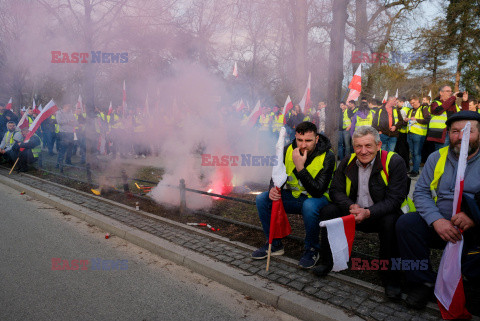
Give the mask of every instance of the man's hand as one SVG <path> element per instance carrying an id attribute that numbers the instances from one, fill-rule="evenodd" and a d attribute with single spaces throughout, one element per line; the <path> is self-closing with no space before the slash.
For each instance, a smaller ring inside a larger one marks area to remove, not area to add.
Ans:
<path id="1" fill-rule="evenodd" d="M 396 130 L 396 126 L 393 126 L 389 129 L 393 132 Z"/>
<path id="2" fill-rule="evenodd" d="M 469 98 L 468 93 L 467 91 L 466 91 L 463 92 L 462 101 L 468 101 L 468 96 Z"/>
<path id="3" fill-rule="evenodd" d="M 281 198 L 281 194 L 279 190 L 278 191 L 275 186 L 270 189 L 269 196 L 270 200 L 275 201 L 280 200 Z"/>
<path id="4" fill-rule="evenodd" d="M 370 211 L 367 209 L 359 207 L 357 204 L 355 204 L 351 206 L 350 213 L 354 215 L 356 224 L 360 223 L 366 219 L 368 219 L 370 216 Z M 353 207 L 356 205 L 358 207 Z"/>
<path id="5" fill-rule="evenodd" d="M 304 155 L 302 155 L 300 154 L 300 150 L 298 147 L 294 149 L 292 155 L 292 159 L 294 163 L 297 170 L 297 171 L 301 171 L 304 167 L 307 157 L 307 153 L 305 150 Z"/>
<path id="6" fill-rule="evenodd" d="M 432 223 L 432 225 L 439 236 L 445 241 L 455 243 L 460 240 L 461 240 L 461 233 L 457 230 L 452 222 L 442 218 Z"/>
<path id="7" fill-rule="evenodd" d="M 345 130 L 349 131 L 351 129 L 351 125 L 347 126 Z"/>
<path id="8" fill-rule="evenodd" d="M 452 217 L 451 222 L 457 227 L 464 231 L 468 230 L 470 228 L 475 226 L 475 225 L 474 221 L 467 216 L 464 212 L 459 212 Z"/>

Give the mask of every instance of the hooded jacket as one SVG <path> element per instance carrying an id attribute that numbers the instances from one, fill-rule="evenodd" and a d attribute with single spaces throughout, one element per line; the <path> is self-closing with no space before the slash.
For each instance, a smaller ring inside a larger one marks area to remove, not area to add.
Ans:
<path id="1" fill-rule="evenodd" d="M 321 198 L 328 189 L 335 167 L 335 156 L 331 150 L 331 144 L 328 138 L 322 134 L 318 134 L 319 139 L 315 148 L 312 153 L 308 155 L 303 169 L 299 172 L 295 169 L 292 171 L 308 193 L 315 198 Z M 315 158 L 323 154 L 326 153 L 324 161 L 324 166 L 314 178 L 306 168 Z M 285 157 L 288 147 L 291 145 L 293 149 L 297 148 L 296 141 L 295 139 L 292 144 L 286 146 L 283 153 L 284 157 L 284 164 L 285 162 Z M 270 190 L 274 185 L 272 179 L 270 182 Z"/>

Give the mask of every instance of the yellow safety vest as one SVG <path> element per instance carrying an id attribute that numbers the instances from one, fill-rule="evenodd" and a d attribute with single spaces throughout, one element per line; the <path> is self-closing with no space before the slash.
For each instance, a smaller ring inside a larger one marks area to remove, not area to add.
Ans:
<path id="1" fill-rule="evenodd" d="M 33 135 L 35 136 L 39 139 L 39 143 L 36 147 L 32 148 L 32 153 L 34 157 L 34 158 L 38 158 L 41 152 L 42 148 L 41 145 L 42 147 L 42 142 L 39 136 L 35 134 Z"/>
<path id="2" fill-rule="evenodd" d="M 399 134 L 400 133 L 407 133 L 408 131 L 408 126 L 406 125 L 403 126 L 398 129 Z M 403 106 L 405 107 L 400 108 L 405 112 L 406 116 L 410 110 L 410 109 L 411 108 Z"/>
<path id="3" fill-rule="evenodd" d="M 279 132 L 282 127 L 283 127 L 284 123 L 284 115 L 282 114 L 281 113 L 278 117 L 274 115 L 272 119 L 272 132 Z"/>
<path id="4" fill-rule="evenodd" d="M 343 127 L 342 127 L 344 131 L 348 126 L 352 125 L 351 124 L 351 120 L 348 115 L 348 109 L 347 107 L 343 113 Z"/>
<path id="5" fill-rule="evenodd" d="M 59 125 L 56 121 L 55 123 L 55 133 L 58 134 L 59 132 Z M 52 115 L 51 118 L 52 120 L 56 120 L 56 116 L 54 115 Z"/>
<path id="6" fill-rule="evenodd" d="M 293 148 L 291 144 L 287 150 L 285 157 L 286 172 L 288 176 L 287 180 L 287 184 L 288 188 L 292 191 L 292 195 L 297 199 L 302 193 L 307 195 L 309 199 L 313 197 L 305 190 L 305 189 L 301 183 L 296 177 L 293 171 L 295 169 L 295 165 L 292 158 Z M 312 161 L 306 168 L 309 173 L 310 173 L 314 179 L 316 176 L 324 166 L 324 162 L 326 154 L 326 152 L 319 156 L 315 157 Z"/>
<path id="7" fill-rule="evenodd" d="M 429 127 L 430 131 L 437 132 L 440 137 L 442 136 L 443 132 L 446 127 L 446 120 L 448 119 L 447 112 L 445 111 L 440 115 L 436 115 L 432 114 L 432 111 L 430 106 L 431 119 L 429 123 Z M 438 100 L 434 101 L 437 102 L 438 106 L 442 106 L 442 102 Z M 456 106 L 456 111 L 459 112 L 460 110 L 459 106 L 457 104 Z"/>
<path id="8" fill-rule="evenodd" d="M 398 110 L 396 108 L 392 108 L 394 119 L 394 123 L 395 125 L 398 121 Z M 382 111 L 382 110 L 381 108 L 378 112 L 378 117 L 377 126 L 381 125 L 380 124 L 380 118 Z"/>
<path id="9" fill-rule="evenodd" d="M 4 136 L 4 138 L 7 145 L 9 141 L 10 146 L 11 145 L 15 144 L 14 143 L 14 141 L 13 136 L 14 138 L 15 131 L 12 132 L 8 131 L 7 131 Z M 10 138 L 9 136 L 10 133 Z"/>
<path id="10" fill-rule="evenodd" d="M 259 122 L 261 126 L 260 129 L 261 131 L 265 131 L 268 130 L 269 126 L 269 116 L 264 114 L 261 114 L 259 118 Z"/>
<path id="11" fill-rule="evenodd" d="M 365 126 L 372 126 L 374 113 L 373 111 L 369 111 L 367 117 L 362 119 L 362 118 L 357 115 L 356 118 L 356 127 Z"/>
<path id="12" fill-rule="evenodd" d="M 438 191 L 439 180 L 443 174 L 445 167 L 448 154 L 449 146 L 444 147 L 439 149 L 440 157 L 435 166 L 433 179 L 430 184 L 430 190 L 435 203 L 437 202 L 438 195 L 437 191 Z"/>
<path id="13" fill-rule="evenodd" d="M 417 122 L 416 122 L 411 125 L 409 125 L 409 129 L 408 132 L 414 134 L 416 134 L 422 136 L 426 136 L 428 128 L 428 124 L 421 124 Z M 423 107 L 419 107 L 416 111 L 415 118 L 418 120 L 422 120 L 424 119 L 423 114 Z M 411 109 L 408 115 L 408 118 L 410 118 L 412 114 L 414 109 Z"/>
<path id="14" fill-rule="evenodd" d="M 381 161 L 383 169 L 381 173 L 382 178 L 386 186 L 388 186 L 389 178 L 389 163 L 392 156 L 396 153 L 392 152 L 388 152 L 381 149 L 380 157 L 381 155 Z M 408 197 L 407 197 L 401 205 L 401 209 L 403 213 L 414 212 L 416 211 L 413 201 Z M 349 198 L 351 189 L 351 180 L 346 175 L 346 193 Z M 357 154 L 352 154 L 347 165 L 348 166 L 355 158 Z"/>

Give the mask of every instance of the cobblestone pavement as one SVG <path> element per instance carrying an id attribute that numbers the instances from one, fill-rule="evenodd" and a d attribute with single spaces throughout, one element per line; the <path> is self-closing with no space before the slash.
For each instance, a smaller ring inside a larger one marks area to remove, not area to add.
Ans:
<path id="1" fill-rule="evenodd" d="M 87 196 L 49 182 L 24 175 L 8 175 L 8 171 L 1 169 L 0 174 L 8 177 L 29 186 L 54 195 L 119 221 L 125 224 L 139 229 L 176 244 L 238 268 L 249 274 L 261 276 L 273 282 L 293 289 L 322 302 L 327 302 L 357 316 L 369 320 L 440 320 L 438 312 L 428 310 L 424 311 L 416 311 L 408 308 L 402 304 L 390 302 L 380 293 L 368 290 L 363 287 L 340 280 L 334 277 L 320 279 L 307 271 L 300 270 L 285 260 L 274 258 L 271 263 L 269 272 L 265 271 L 265 260 L 258 261 L 250 259 L 250 252 L 231 243 L 192 233 L 191 231 L 143 216 L 133 210 L 127 209 L 104 202 L 100 198 Z"/>

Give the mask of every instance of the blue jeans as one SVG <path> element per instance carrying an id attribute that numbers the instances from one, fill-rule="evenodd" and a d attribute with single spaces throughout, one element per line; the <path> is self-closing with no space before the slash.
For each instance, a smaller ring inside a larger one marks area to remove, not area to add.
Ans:
<path id="1" fill-rule="evenodd" d="M 380 134 L 380 138 L 382 142 L 382 150 L 392 152 L 394 151 L 397 140 L 397 137 L 390 137 L 386 135 L 382 134 Z"/>
<path id="2" fill-rule="evenodd" d="M 302 214 L 305 227 L 306 236 L 305 237 L 305 249 L 315 248 L 316 250 L 320 250 L 319 237 L 320 228 L 319 225 L 319 212 L 328 202 L 325 196 L 318 198 L 309 198 L 305 195 L 301 194 L 298 199 L 293 196 L 290 190 L 282 190 L 281 195 L 285 211 L 289 214 Z M 263 230 L 268 241 L 270 229 L 270 220 L 271 216 L 272 202 L 269 198 L 269 192 L 265 192 L 256 196 L 256 205 Z M 273 239 L 273 245 L 279 245 L 280 239 Z"/>
<path id="3" fill-rule="evenodd" d="M 411 155 L 412 155 L 413 165 L 412 171 L 417 173 L 419 172 L 419 168 L 421 161 L 421 155 L 424 142 L 426 138 L 426 136 L 416 134 L 412 133 L 408 133 L 407 137 L 408 141 L 408 143 Z"/>
<path id="4" fill-rule="evenodd" d="M 55 141 L 56 133 L 51 131 L 45 131 L 43 132 L 44 138 L 44 142 L 43 140 L 44 146 L 46 146 L 48 150 L 48 152 L 51 156 L 53 153 L 53 149 Z"/>
<path id="5" fill-rule="evenodd" d="M 344 151 L 345 157 L 350 157 L 350 155 L 353 151 L 351 142 L 352 142 L 350 134 L 351 133 L 347 130 L 345 130 L 341 133 L 343 133 Z"/>

